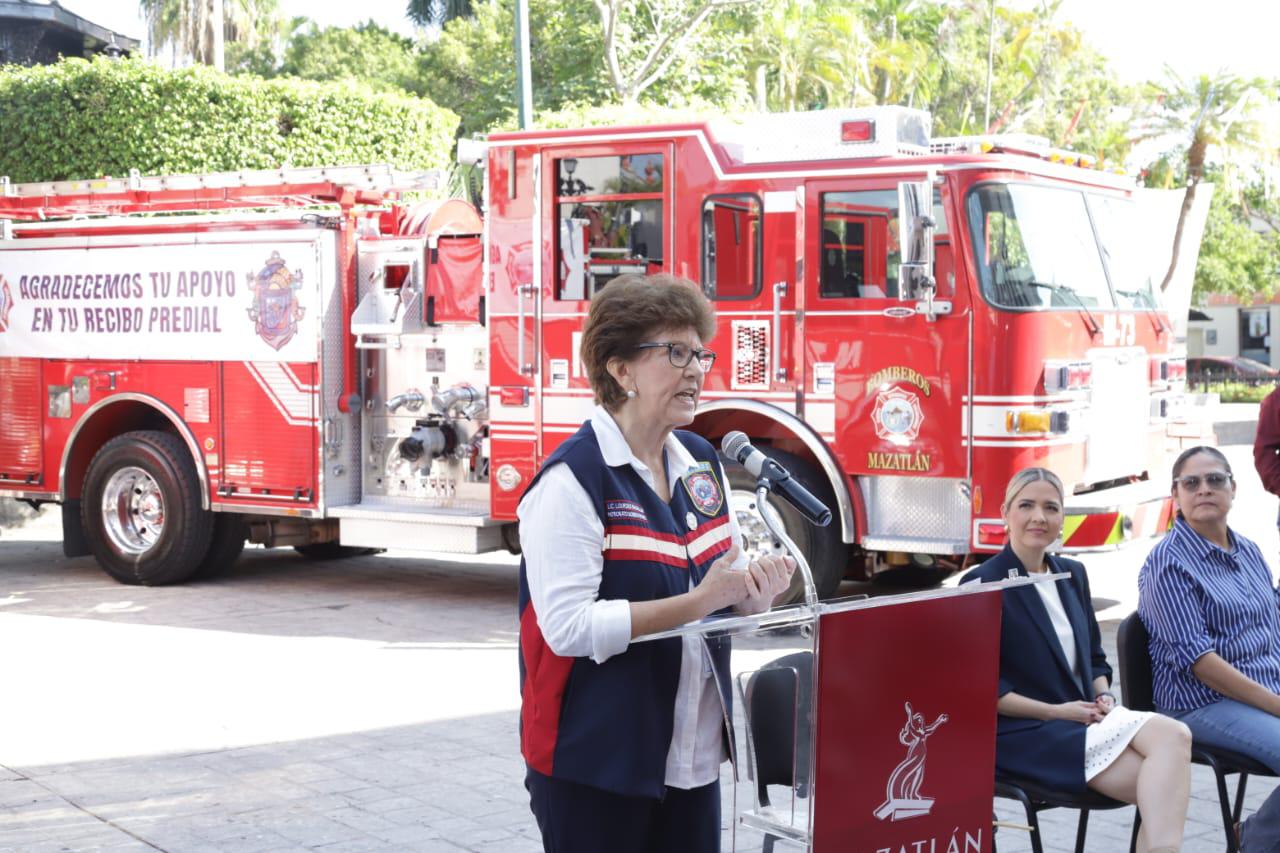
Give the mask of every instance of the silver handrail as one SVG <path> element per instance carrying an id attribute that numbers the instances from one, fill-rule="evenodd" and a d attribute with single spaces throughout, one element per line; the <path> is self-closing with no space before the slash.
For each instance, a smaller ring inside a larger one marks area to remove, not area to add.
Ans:
<path id="1" fill-rule="evenodd" d="M 787 375 L 786 370 L 781 367 L 781 344 L 780 340 L 781 324 L 781 307 L 782 299 L 786 292 L 787 286 L 786 280 L 774 283 L 772 291 L 773 295 L 773 308 L 771 340 L 772 374 L 775 381 L 784 381 Z"/>

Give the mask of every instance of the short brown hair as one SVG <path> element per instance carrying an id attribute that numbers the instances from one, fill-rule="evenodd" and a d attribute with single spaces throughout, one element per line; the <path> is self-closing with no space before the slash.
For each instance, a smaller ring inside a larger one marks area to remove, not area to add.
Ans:
<path id="1" fill-rule="evenodd" d="M 580 356 L 598 404 L 615 412 L 626 399 L 625 392 L 608 372 L 607 365 L 612 358 L 630 359 L 637 353 L 636 346 L 647 341 L 658 331 L 689 328 L 694 329 L 704 345 L 710 341 L 715 331 L 715 319 L 711 306 L 691 280 L 668 274 L 643 275 L 627 273 L 612 280 L 593 296 L 580 347 Z"/>

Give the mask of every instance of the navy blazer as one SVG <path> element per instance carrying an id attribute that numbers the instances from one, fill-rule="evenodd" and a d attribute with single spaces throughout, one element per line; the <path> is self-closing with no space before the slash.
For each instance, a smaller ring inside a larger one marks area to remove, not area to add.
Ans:
<path id="1" fill-rule="evenodd" d="M 1040 594 L 1031 585 L 1003 591 L 1001 622 L 999 696 L 1012 692 L 1051 704 L 1094 699 L 1093 679 L 1103 675 L 1110 684 L 1112 673 L 1102 648 L 1099 626 L 1093 612 L 1087 575 L 1083 564 L 1065 557 L 1046 555 L 1050 571 L 1069 573 L 1071 579 L 1054 582 L 1074 632 L 1080 676 L 1072 674 Z M 1084 774 L 1085 725 L 1063 720 L 1039 720 L 998 715 L 996 766 L 1002 772 L 1028 779 L 1057 790 L 1080 792 L 1086 789 Z M 1028 574 L 1009 546 L 965 575 L 961 582 L 977 581 L 990 582 Z"/>

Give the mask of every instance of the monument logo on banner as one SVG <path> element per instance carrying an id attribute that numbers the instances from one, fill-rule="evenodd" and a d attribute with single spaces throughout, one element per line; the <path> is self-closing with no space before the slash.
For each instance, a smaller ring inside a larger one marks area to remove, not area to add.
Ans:
<path id="1" fill-rule="evenodd" d="M 920 795 L 920 789 L 924 779 L 927 759 L 926 742 L 936 729 L 948 720 L 948 714 L 942 713 L 931 725 L 926 725 L 924 716 L 913 711 L 910 702 L 905 702 L 907 720 L 899 734 L 899 742 L 908 748 L 907 755 L 891 773 L 886 786 L 886 801 L 873 812 L 878 819 L 895 821 L 928 815 L 935 799 Z"/>
<path id="2" fill-rule="evenodd" d="M 255 325 L 255 330 L 263 341 L 278 351 L 296 334 L 299 320 L 305 316 L 305 310 L 299 303 L 297 292 L 302 288 L 303 273 L 291 272 L 278 252 L 273 252 L 263 268 L 255 274 L 247 273 L 248 284 L 253 292 L 253 305 L 248 310 L 249 316 Z"/>

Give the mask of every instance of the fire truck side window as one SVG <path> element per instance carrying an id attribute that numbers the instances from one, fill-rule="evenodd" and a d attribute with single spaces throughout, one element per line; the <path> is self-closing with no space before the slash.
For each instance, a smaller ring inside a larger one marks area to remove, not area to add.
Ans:
<path id="1" fill-rule="evenodd" d="M 1083 194 L 1074 189 L 1016 184 L 995 184 L 976 187 L 969 195 L 968 211 L 983 293 L 996 307 L 1077 310 L 1082 306 L 1110 308 L 1115 305 L 1102 263 L 1100 251 Z"/>
<path id="2" fill-rule="evenodd" d="M 627 273 L 654 273 L 663 267 L 663 212 L 664 160 L 661 153 L 637 153 L 594 157 L 568 157 L 557 160 L 558 262 L 556 298 L 566 300 L 587 299 L 616 276 Z"/>
<path id="3" fill-rule="evenodd" d="M 828 298 L 899 298 L 898 272 L 900 253 L 898 245 L 898 197 L 896 189 L 824 193 L 821 197 L 822 218 L 819 295 Z M 934 204 L 935 236 L 945 244 L 949 239 L 947 222 L 939 194 L 935 193 Z M 943 291 L 951 286 L 949 281 L 939 281 L 939 295 L 950 295 Z"/>
<path id="4" fill-rule="evenodd" d="M 708 197 L 704 203 L 702 215 L 702 286 L 708 298 L 720 300 L 747 299 L 759 294 L 761 286 L 762 245 L 761 241 L 762 205 L 757 195 L 741 194 Z"/>

